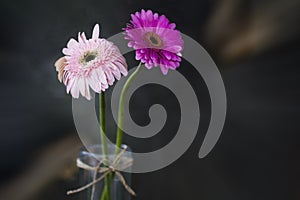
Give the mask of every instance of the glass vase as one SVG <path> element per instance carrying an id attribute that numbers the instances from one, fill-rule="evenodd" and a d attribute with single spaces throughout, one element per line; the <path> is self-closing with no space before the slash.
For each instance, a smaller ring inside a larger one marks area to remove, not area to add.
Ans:
<path id="1" fill-rule="evenodd" d="M 88 147 L 89 151 L 85 148 L 82 148 L 79 153 L 79 157 L 78 157 L 80 161 L 93 167 L 97 167 L 100 161 L 104 159 L 105 157 L 102 150 L 102 145 L 95 145 Z M 131 196 L 128 192 L 124 187 L 116 174 L 110 184 L 110 196 L 111 196 L 110 200 L 131 200 Z M 105 179 L 95 184 L 94 198 L 91 199 L 92 191 L 92 186 L 80 193 L 80 200 L 97 200 L 101 200 Z M 94 175 L 93 171 L 86 170 L 81 168 L 79 174 L 79 179 L 80 185 L 84 186 L 85 185 L 93 182 Z M 108 148 L 107 157 L 111 163 L 115 158 L 115 145 L 109 144 Z M 127 149 L 126 153 L 122 156 L 121 160 L 132 160 L 132 156 L 129 149 L 126 145 L 122 145 L 121 149 Z M 131 186 L 131 174 L 129 173 L 120 172 L 123 176 L 125 180 L 127 185 Z M 98 173 L 97 178 L 104 174 Z"/>

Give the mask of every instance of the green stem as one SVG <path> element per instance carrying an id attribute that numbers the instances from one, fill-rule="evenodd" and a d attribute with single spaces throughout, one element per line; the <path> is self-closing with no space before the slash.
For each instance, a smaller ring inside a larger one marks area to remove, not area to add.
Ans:
<path id="1" fill-rule="evenodd" d="M 101 130 L 99 131 L 101 132 L 102 152 L 105 158 L 106 159 L 107 159 L 108 151 L 107 143 L 106 138 L 105 131 L 106 133 L 105 116 L 105 107 L 106 105 L 105 100 L 105 96 L 104 92 L 102 92 L 100 93 L 99 106 L 99 114 Z"/>
<path id="2" fill-rule="evenodd" d="M 107 190 L 107 186 L 105 183 L 105 186 L 104 186 L 101 198 L 101 200 L 106 200 L 107 198 L 107 194 L 108 188 Z"/>
<path id="3" fill-rule="evenodd" d="M 126 81 L 121 92 L 119 104 L 118 119 L 118 125 L 116 143 L 116 152 L 114 153 L 118 154 L 120 152 L 121 144 L 122 146 L 123 131 L 122 133 L 123 125 L 124 105 L 125 103 L 126 94 L 131 83 L 135 78 L 138 74 L 141 68 L 142 64 L 140 61 L 138 68 L 137 66 L 137 68 Z"/>
<path id="4" fill-rule="evenodd" d="M 108 160 L 108 150 L 106 138 L 106 130 L 105 111 L 105 105 L 106 107 L 105 100 L 105 93 L 103 92 L 101 92 L 99 96 L 99 114 L 101 130 L 100 129 L 101 134 L 102 150 L 105 160 Z M 110 200 L 110 192 L 107 191 L 110 191 L 110 187 L 109 182 L 110 182 L 108 177 L 109 176 L 105 177 L 105 184 L 101 199 L 104 200 Z"/>

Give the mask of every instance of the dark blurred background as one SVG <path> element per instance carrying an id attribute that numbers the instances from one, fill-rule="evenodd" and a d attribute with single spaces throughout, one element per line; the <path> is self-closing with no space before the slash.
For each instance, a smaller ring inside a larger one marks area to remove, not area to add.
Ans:
<path id="1" fill-rule="evenodd" d="M 0 88 L 1 92 L 0 119 L 0 148 L 1 164 L 0 199 L 17 200 L 77 199 L 77 195 L 69 197 L 64 194 L 66 190 L 78 186 L 78 177 L 75 161 L 81 143 L 74 127 L 71 109 L 71 97 L 65 93 L 65 87 L 58 82 L 54 66 L 54 61 L 62 55 L 61 51 L 70 37 L 75 37 L 79 31 L 85 31 L 89 36 L 95 23 L 102 23 L 102 37 L 108 37 L 120 32 L 130 18 L 130 14 L 143 8 L 152 10 L 166 15 L 184 33 L 194 38 L 205 48 L 215 61 L 223 77 L 228 99 L 228 110 L 226 122 L 221 138 L 211 153 L 203 159 L 198 159 L 198 152 L 208 126 L 210 114 L 210 100 L 204 81 L 198 76 L 187 62 L 183 61 L 179 70 L 191 83 L 196 91 L 200 102 L 201 116 L 200 128 L 196 139 L 187 152 L 173 164 L 161 170 L 145 174 L 133 174 L 132 185 L 139 196 L 134 199 L 153 200 L 179 199 L 240 200 L 293 200 L 300 199 L 300 129 L 299 125 L 300 115 L 300 75 L 300 0 L 222 0 L 187 0 L 183 1 L 167 0 L 120 0 L 108 1 L 42 0 L 38 1 L 2 0 L 0 14 L 1 29 L 0 38 Z M 134 151 L 146 151 L 159 148 L 172 139 L 172 133 L 176 132 L 179 106 L 173 95 L 165 89 L 150 86 L 142 88 L 136 92 L 131 101 L 132 115 L 138 124 L 147 124 L 148 119 L 145 114 L 152 103 L 160 103 L 165 105 L 170 117 L 162 132 L 150 139 L 140 140 L 125 135 L 125 143 L 129 144 Z M 137 64 L 132 58 L 134 54 L 128 54 L 129 66 Z M 115 124 L 109 115 L 108 126 L 112 128 Z M 108 92 L 107 98 L 110 98 L 112 87 Z"/>

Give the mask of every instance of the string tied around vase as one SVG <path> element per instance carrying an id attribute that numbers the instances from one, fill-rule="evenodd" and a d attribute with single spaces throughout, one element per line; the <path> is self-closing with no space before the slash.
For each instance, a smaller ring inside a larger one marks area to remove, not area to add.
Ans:
<path id="1" fill-rule="evenodd" d="M 105 165 L 103 164 L 105 163 L 109 163 L 109 161 L 105 159 L 103 159 L 98 163 L 96 167 L 90 165 L 86 163 L 85 163 L 78 158 L 76 161 L 77 165 L 77 167 L 85 170 L 92 171 L 94 172 L 93 181 L 77 189 L 67 191 L 67 195 L 69 195 L 81 192 L 91 187 L 92 187 L 91 198 L 91 200 L 95 199 L 94 198 L 95 188 L 96 183 L 97 183 L 103 180 L 109 173 L 113 173 L 117 176 L 124 187 L 131 195 L 136 196 L 136 194 L 131 187 L 127 184 L 125 179 L 121 173 L 119 172 L 133 165 L 133 160 L 129 159 L 127 162 L 121 163 L 120 162 L 126 151 L 126 147 L 117 155 L 111 164 Z M 98 178 L 97 177 L 98 172 L 103 174 Z"/>

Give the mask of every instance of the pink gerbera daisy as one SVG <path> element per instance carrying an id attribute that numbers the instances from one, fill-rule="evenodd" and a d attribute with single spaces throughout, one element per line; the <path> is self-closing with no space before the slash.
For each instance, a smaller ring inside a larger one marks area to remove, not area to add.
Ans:
<path id="1" fill-rule="evenodd" d="M 120 52 L 117 46 L 116 46 L 111 42 L 99 37 L 99 26 L 97 23 L 93 29 L 92 38 L 87 40 L 85 33 L 78 33 L 78 41 L 72 38 L 71 38 L 67 44 L 67 48 L 62 49 L 65 56 L 56 61 L 55 65 L 58 72 L 58 79 L 66 85 L 67 93 L 71 93 L 74 98 L 78 98 L 80 94 L 88 99 L 91 99 L 90 91 L 90 87 L 97 93 L 104 91 L 111 85 L 114 83 L 115 79 L 120 80 L 121 74 L 125 76 L 127 75 L 127 65 L 125 59 Z"/>
<path id="2" fill-rule="evenodd" d="M 167 74 L 169 68 L 170 69 L 174 70 L 180 65 L 181 57 L 181 52 L 183 49 L 183 41 L 179 31 L 175 29 L 176 25 L 174 23 L 170 23 L 168 19 L 163 15 L 160 16 L 156 13 L 154 13 L 150 10 L 146 11 L 141 9 L 141 12 L 137 12 L 131 15 L 131 21 L 127 25 L 125 29 L 125 33 L 126 35 L 125 39 L 129 40 L 128 46 L 136 49 L 136 59 L 141 61 L 149 69 L 153 67 L 160 66 L 161 70 L 163 74 Z"/>

